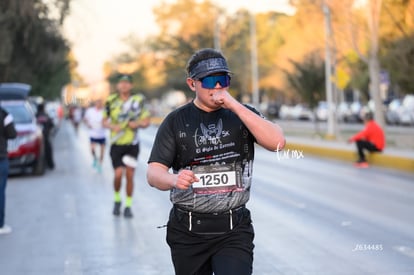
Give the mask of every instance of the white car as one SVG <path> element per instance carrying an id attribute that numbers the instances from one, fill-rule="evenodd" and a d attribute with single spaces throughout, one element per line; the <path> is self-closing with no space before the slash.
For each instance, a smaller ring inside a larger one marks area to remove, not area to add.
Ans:
<path id="1" fill-rule="evenodd" d="M 362 106 L 360 102 L 356 101 L 355 101 L 351 103 L 345 102 L 341 102 L 338 106 L 336 110 L 337 112 L 337 117 L 339 121 L 342 121 L 347 123 L 350 122 L 352 123 L 357 122 L 362 122 L 360 114 L 362 109 Z"/>
<path id="2" fill-rule="evenodd" d="M 402 125 L 406 125 L 413 126 L 414 124 L 414 95 L 407 94 L 409 95 L 405 95 L 402 101 L 401 106 L 398 110 L 399 116 L 399 123 Z"/>
<path id="3" fill-rule="evenodd" d="M 316 119 L 319 121 L 327 121 L 328 119 L 328 103 L 325 101 L 321 101 L 318 104 L 317 108 L 316 106 Z"/>
<path id="4" fill-rule="evenodd" d="M 314 116 L 313 112 L 307 107 L 301 104 L 298 104 L 294 106 L 292 110 L 292 115 L 294 119 L 299 120 L 313 120 Z"/>
<path id="5" fill-rule="evenodd" d="M 388 104 L 387 109 L 385 115 L 386 122 L 390 125 L 395 125 L 400 124 L 400 108 L 402 107 L 402 103 L 400 99 L 394 99 Z"/>

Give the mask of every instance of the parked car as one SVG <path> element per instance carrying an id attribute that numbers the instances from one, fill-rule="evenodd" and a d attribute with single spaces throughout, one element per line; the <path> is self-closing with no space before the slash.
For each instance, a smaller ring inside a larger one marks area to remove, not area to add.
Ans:
<path id="1" fill-rule="evenodd" d="M 387 124 L 393 125 L 397 125 L 400 124 L 400 111 L 402 107 L 402 103 L 400 99 L 393 99 L 388 105 L 385 113 L 385 117 Z"/>
<path id="2" fill-rule="evenodd" d="M 318 105 L 315 110 L 316 118 L 319 121 L 327 121 L 328 119 L 328 114 L 329 112 L 328 107 L 328 103 L 325 101 L 320 101 L 319 100 Z"/>
<path id="3" fill-rule="evenodd" d="M 289 120 L 293 119 L 293 112 L 292 114 L 293 107 L 291 106 L 286 105 L 282 105 L 279 110 L 279 118 L 283 120 Z"/>
<path id="4" fill-rule="evenodd" d="M 42 175 L 45 171 L 45 163 L 43 139 L 43 135 L 40 126 L 37 124 L 35 114 L 33 108 L 28 100 L 28 95 L 31 89 L 31 86 L 23 83 L 0 83 L 0 105 L 10 113 L 13 117 L 18 136 L 14 139 L 8 141 L 8 156 L 10 168 L 11 171 L 18 169 L 25 172 L 28 167 L 32 173 L 36 175 Z"/>
<path id="5" fill-rule="evenodd" d="M 279 118 L 279 112 L 281 105 L 276 102 L 269 102 L 267 106 L 266 113 L 269 118 Z"/>
<path id="6" fill-rule="evenodd" d="M 343 102 L 338 105 L 337 110 L 337 115 L 339 120 L 348 123 L 355 123 L 362 122 L 361 115 L 361 111 L 363 107 L 361 103 L 357 101 L 353 101 L 355 102 Z"/>
<path id="7" fill-rule="evenodd" d="M 348 122 L 350 115 L 351 117 L 351 112 L 350 103 L 346 102 L 342 102 L 337 106 L 336 110 L 336 114 L 338 121 L 343 122 Z"/>
<path id="8" fill-rule="evenodd" d="M 282 104 L 279 110 L 279 118 L 285 120 L 312 120 L 314 119 L 314 115 L 312 111 L 306 106 L 302 104 L 297 104 L 293 106 L 283 105 Z"/>
<path id="9" fill-rule="evenodd" d="M 312 120 L 314 119 L 314 115 L 312 111 L 307 107 L 301 104 L 298 104 L 293 107 L 292 112 L 293 118 L 297 120 Z"/>
<path id="10" fill-rule="evenodd" d="M 413 126 L 414 124 L 414 95 L 410 94 L 408 94 L 404 96 L 404 97 L 401 104 L 401 108 L 399 110 L 399 123 L 402 125 Z"/>

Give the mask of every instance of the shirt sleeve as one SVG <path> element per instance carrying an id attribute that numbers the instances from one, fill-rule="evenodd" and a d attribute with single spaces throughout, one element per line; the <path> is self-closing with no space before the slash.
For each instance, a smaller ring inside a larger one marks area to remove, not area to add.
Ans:
<path id="1" fill-rule="evenodd" d="M 367 139 L 367 138 L 369 134 L 372 130 L 371 124 L 367 124 L 364 129 L 357 133 L 349 139 L 352 141 L 356 141 L 360 140 Z"/>
<path id="2" fill-rule="evenodd" d="M 168 115 L 161 124 L 157 132 L 153 145 L 151 153 L 149 158 L 148 163 L 157 162 L 162 164 L 168 167 L 172 167 L 174 160 L 176 156 L 176 141 L 174 131 L 173 123 L 174 119 L 172 115 Z"/>

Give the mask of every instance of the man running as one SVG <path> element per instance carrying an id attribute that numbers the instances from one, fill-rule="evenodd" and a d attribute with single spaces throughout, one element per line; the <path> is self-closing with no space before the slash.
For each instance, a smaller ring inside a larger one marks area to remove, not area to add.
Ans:
<path id="1" fill-rule="evenodd" d="M 135 167 L 131 162 L 136 162 L 139 154 L 139 142 L 138 129 L 148 127 L 150 123 L 150 113 L 144 105 L 144 96 L 140 94 L 130 94 L 133 86 L 131 75 L 120 75 L 116 87 L 118 92 L 109 96 L 106 102 L 103 122 L 105 127 L 110 129 L 110 135 L 111 143 L 110 154 L 115 174 L 114 177 L 114 189 L 115 193 L 113 214 L 119 216 L 121 212 L 121 207 L 122 201 L 120 193 L 122 178 L 125 171 L 126 179 L 126 199 L 124 211 L 124 216 L 131 219 L 133 216 L 131 208 L 134 184 L 133 180 Z"/>
<path id="2" fill-rule="evenodd" d="M 94 106 L 89 107 L 86 111 L 84 117 L 84 121 L 89 129 L 90 146 L 91 152 L 93 159 L 93 166 L 100 174 L 102 171 L 102 165 L 105 151 L 106 137 L 106 128 L 103 127 L 103 116 L 104 112 L 103 105 L 103 100 L 99 99 L 95 101 Z M 97 151 L 99 146 L 99 155 Z"/>
<path id="3" fill-rule="evenodd" d="M 228 91 L 230 84 L 230 72 L 225 58 L 219 51 L 212 49 L 204 49 L 195 53 L 190 59 L 187 66 L 187 85 L 195 94 L 195 100 L 171 112 L 164 120 L 158 130 L 148 162 L 147 179 L 150 185 L 161 190 L 169 190 L 172 206 L 167 227 L 167 242 L 170 247 L 176 275 L 204 274 L 248 275 L 252 274 L 254 232 L 251 222 L 250 213 L 246 206 L 249 198 L 252 181 L 252 176 L 255 142 L 272 152 L 284 148 L 285 140 L 281 127 L 264 118 L 254 107 L 239 103 Z"/>

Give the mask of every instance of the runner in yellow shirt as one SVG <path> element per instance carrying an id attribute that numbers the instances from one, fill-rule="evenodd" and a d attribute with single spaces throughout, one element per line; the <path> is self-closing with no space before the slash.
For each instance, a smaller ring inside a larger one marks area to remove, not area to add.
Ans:
<path id="1" fill-rule="evenodd" d="M 115 200 L 113 214 L 117 216 L 121 215 L 121 207 L 122 201 L 120 192 L 122 179 L 125 169 L 126 181 L 126 199 L 124 211 L 124 216 L 131 219 L 133 216 L 131 209 L 134 184 L 133 180 L 136 162 L 139 154 L 139 142 L 138 129 L 148 127 L 150 123 L 150 113 L 145 106 L 145 99 L 143 95 L 130 93 L 133 87 L 131 75 L 120 75 L 116 86 L 118 93 L 110 95 L 106 101 L 103 122 L 104 127 L 110 129 L 110 140 L 111 144 L 110 151 L 110 155 L 114 171 L 114 182 Z"/>

